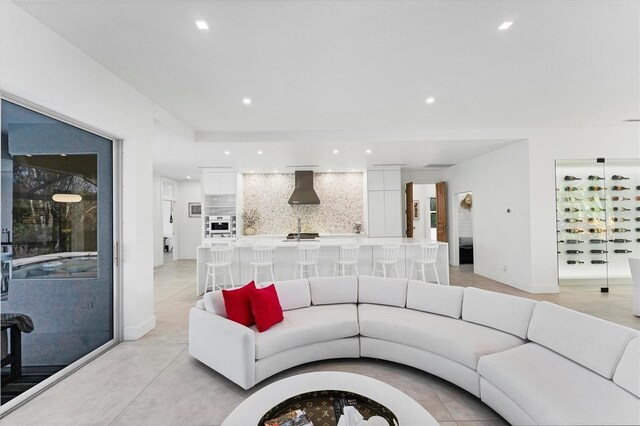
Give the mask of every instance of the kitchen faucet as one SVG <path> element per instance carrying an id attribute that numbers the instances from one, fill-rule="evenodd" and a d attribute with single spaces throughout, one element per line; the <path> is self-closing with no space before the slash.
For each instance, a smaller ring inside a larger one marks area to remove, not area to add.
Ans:
<path id="1" fill-rule="evenodd" d="M 298 220 L 297 235 L 297 241 L 300 242 L 301 238 L 300 236 L 301 232 L 301 219 L 299 216 Z"/>

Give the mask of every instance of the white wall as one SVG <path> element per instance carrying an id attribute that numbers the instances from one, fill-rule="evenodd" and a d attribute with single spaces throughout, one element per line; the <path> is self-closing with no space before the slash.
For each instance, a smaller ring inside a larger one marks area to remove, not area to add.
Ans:
<path id="1" fill-rule="evenodd" d="M 473 237 L 473 209 L 465 209 L 461 207 L 461 203 L 467 195 L 472 193 L 458 193 L 457 196 L 457 205 L 451 207 L 457 209 L 458 238 Z"/>
<path id="2" fill-rule="evenodd" d="M 0 2 L 0 50 L 2 57 L 0 64 L 0 88 L 4 91 L 123 138 L 122 177 L 122 223 L 123 322 L 125 339 L 137 339 L 156 326 L 153 312 L 153 222 L 150 218 L 150 208 L 153 204 L 152 168 L 153 128 L 154 118 L 193 138 L 193 134 L 177 120 L 71 44 L 11 2 Z"/>
<path id="3" fill-rule="evenodd" d="M 155 174 L 153 176 L 153 204 L 152 208 L 153 214 L 153 251 L 154 267 L 160 266 L 164 263 L 163 248 L 163 225 L 162 202 L 161 195 L 162 177 Z"/>
<path id="4" fill-rule="evenodd" d="M 474 159 L 446 169 L 445 176 L 447 183 L 449 238 L 450 257 L 458 258 L 457 223 L 455 212 L 457 201 L 456 193 L 472 191 L 474 198 L 474 218 L 477 225 L 474 229 L 474 271 L 479 274 L 524 290 L 531 290 L 531 262 L 529 225 L 530 221 L 529 172 L 529 147 L 527 141 L 521 141 Z"/>
<path id="5" fill-rule="evenodd" d="M 201 185 L 200 181 L 182 181 L 178 183 L 178 191 L 175 205 L 174 206 L 174 222 L 178 236 L 177 243 L 178 259 L 196 259 L 196 247 L 201 244 L 202 239 L 201 224 L 201 218 L 188 218 L 188 202 L 201 202 Z"/>

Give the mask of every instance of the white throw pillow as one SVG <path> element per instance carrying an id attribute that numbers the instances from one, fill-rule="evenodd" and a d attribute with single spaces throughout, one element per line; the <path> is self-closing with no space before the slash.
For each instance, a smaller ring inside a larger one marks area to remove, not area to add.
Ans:
<path id="1" fill-rule="evenodd" d="M 358 295 L 358 281 L 356 276 L 341 276 L 339 277 L 311 277 L 309 280 L 311 292 L 311 300 L 314 305 L 349 303 L 356 303 Z"/>
<path id="2" fill-rule="evenodd" d="M 371 276 L 361 276 L 358 277 L 358 302 L 403 307 L 406 305 L 407 293 L 407 278 L 387 278 Z"/>
<path id="3" fill-rule="evenodd" d="M 283 281 L 277 281 L 274 283 L 283 312 L 285 311 L 307 307 L 311 306 L 311 295 L 309 283 L 309 279 L 298 279 Z M 272 282 L 259 283 L 261 288 L 267 287 Z"/>
<path id="4" fill-rule="evenodd" d="M 409 280 L 407 292 L 407 308 L 448 316 L 457 319 L 461 316 L 464 288 L 462 287 L 441 285 L 414 280 Z"/>
<path id="5" fill-rule="evenodd" d="M 214 313 L 225 318 L 227 317 L 222 291 L 218 290 L 219 291 L 208 292 L 203 296 L 204 306 L 206 311 Z"/>
<path id="6" fill-rule="evenodd" d="M 629 342 L 621 359 L 615 371 L 613 378 L 614 383 L 632 393 L 638 397 L 640 397 L 640 338 L 637 337 Z"/>
<path id="7" fill-rule="evenodd" d="M 515 335 L 524 339 L 527 338 L 527 333 L 530 321 L 537 301 L 525 298 L 480 289 L 472 287 L 467 287 L 464 291 L 462 314 L 462 319 L 466 321 L 472 322 L 494 328 Z"/>

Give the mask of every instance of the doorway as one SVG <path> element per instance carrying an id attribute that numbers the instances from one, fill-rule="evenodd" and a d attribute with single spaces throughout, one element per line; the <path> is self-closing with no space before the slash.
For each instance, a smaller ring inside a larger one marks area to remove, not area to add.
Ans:
<path id="1" fill-rule="evenodd" d="M 471 192 L 456 193 L 457 226 L 458 242 L 458 256 L 460 265 L 470 265 L 471 270 L 473 270 L 474 256 L 473 223 L 473 196 Z"/>
<path id="2" fill-rule="evenodd" d="M 408 216 L 407 226 L 413 226 L 413 238 L 422 241 L 434 241 L 437 239 L 436 220 L 436 184 L 412 184 L 411 198 L 408 204 L 410 217 Z M 409 192 L 406 196 L 409 197 Z"/>
<path id="3" fill-rule="evenodd" d="M 161 186 L 162 223 L 162 227 L 163 237 L 162 241 L 163 247 L 163 262 L 165 263 L 174 261 L 178 259 L 178 251 L 176 247 L 177 243 L 177 231 L 175 210 L 177 187 L 177 182 L 167 179 L 162 179 Z"/>
<path id="4" fill-rule="evenodd" d="M 2 229 L 2 412 L 18 404 L 31 392 L 46 386 L 72 369 L 76 363 L 83 362 L 116 343 L 117 299 L 116 283 L 117 267 L 114 261 L 115 221 L 114 172 L 116 141 L 96 134 L 10 101 L 3 99 L 1 107 L 2 135 L 1 191 L 2 207 L 0 217 Z"/>

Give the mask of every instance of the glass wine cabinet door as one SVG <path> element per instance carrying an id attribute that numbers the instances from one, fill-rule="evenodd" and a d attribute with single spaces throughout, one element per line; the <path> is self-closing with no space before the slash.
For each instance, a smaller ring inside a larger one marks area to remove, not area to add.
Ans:
<path id="1" fill-rule="evenodd" d="M 590 285 L 608 291 L 609 285 L 631 285 L 631 278 L 628 257 L 637 256 L 640 249 L 640 160 L 636 159 L 615 160 L 611 159 L 592 159 L 590 160 L 556 160 L 556 171 L 557 241 L 559 285 Z"/>

